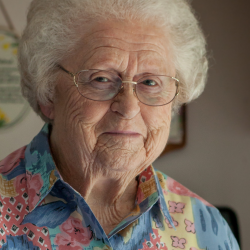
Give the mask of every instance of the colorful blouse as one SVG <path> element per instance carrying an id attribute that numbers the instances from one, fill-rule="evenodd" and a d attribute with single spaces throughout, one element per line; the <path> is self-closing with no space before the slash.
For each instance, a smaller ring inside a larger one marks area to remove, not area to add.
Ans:
<path id="1" fill-rule="evenodd" d="M 180 249 L 195 250 L 239 250 L 239 247 L 231 231 L 217 209 L 166 175 L 150 166 L 139 175 L 139 181 L 134 210 L 129 214 L 107 236 L 83 197 L 69 185 L 63 181 L 58 172 L 52 157 L 48 141 L 49 127 L 47 123 L 41 131 L 28 146 L 19 149 L 8 156 L 0 162 L 0 249 L 5 250 L 15 249 L 22 250 L 83 250 L 132 250 L 147 249 L 176 250 Z"/>

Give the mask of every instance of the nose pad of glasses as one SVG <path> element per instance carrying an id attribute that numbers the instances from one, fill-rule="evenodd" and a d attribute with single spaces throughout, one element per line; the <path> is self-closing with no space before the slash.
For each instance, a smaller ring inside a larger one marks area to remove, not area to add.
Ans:
<path id="1" fill-rule="evenodd" d="M 132 85 L 128 83 L 134 83 L 132 82 L 123 82 L 122 86 L 121 86 L 119 91 L 118 94 L 122 93 L 120 94 L 124 93 L 125 88 L 124 87 L 124 83 L 130 85 Z M 132 84 L 133 92 L 133 94 L 137 97 L 135 88 L 135 84 Z"/>
<path id="2" fill-rule="evenodd" d="M 123 93 L 124 92 L 124 88 L 123 84 L 120 88 L 118 93 Z"/>

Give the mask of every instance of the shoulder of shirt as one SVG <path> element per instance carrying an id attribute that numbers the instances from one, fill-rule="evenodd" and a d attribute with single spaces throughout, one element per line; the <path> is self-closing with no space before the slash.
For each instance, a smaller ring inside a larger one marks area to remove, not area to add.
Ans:
<path id="1" fill-rule="evenodd" d="M 7 180 L 11 180 L 18 176 L 19 175 L 24 173 L 25 171 L 25 151 L 27 146 L 24 146 L 20 148 L 11 153 L 3 159 L 0 162 L 0 176 L 5 179 Z M 18 168 L 18 172 L 17 170 Z"/>
<path id="2" fill-rule="evenodd" d="M 167 194 L 168 192 L 168 196 L 174 197 L 173 198 L 178 196 L 178 199 L 181 200 L 181 197 L 185 197 L 196 198 L 207 206 L 213 207 L 210 203 L 205 200 L 195 193 L 191 191 L 187 188 L 175 180 L 168 176 L 164 173 L 160 171 L 155 169 L 156 174 L 159 180 L 159 181 L 164 193 Z"/>
<path id="3" fill-rule="evenodd" d="M 239 248 L 236 240 L 232 233 L 230 228 L 227 223 L 218 210 L 218 209 L 213 206 L 205 200 L 176 181 L 170 177 L 160 171 L 154 170 L 159 180 L 161 187 L 163 191 L 164 199 L 170 208 L 172 205 L 172 210 L 177 208 L 184 209 L 188 202 L 191 206 L 195 220 L 201 221 L 195 225 L 201 225 L 201 232 L 207 231 L 203 227 L 206 225 L 205 220 L 212 220 L 213 227 L 211 227 L 213 231 L 207 232 L 206 237 L 211 236 L 211 240 L 212 238 L 214 242 L 222 243 L 220 237 L 216 237 L 212 234 L 217 233 L 218 228 L 220 228 L 220 232 L 224 234 L 224 236 L 228 243 L 230 242 L 231 247 L 230 249 L 238 250 Z M 199 230 L 199 228 L 196 229 Z"/>

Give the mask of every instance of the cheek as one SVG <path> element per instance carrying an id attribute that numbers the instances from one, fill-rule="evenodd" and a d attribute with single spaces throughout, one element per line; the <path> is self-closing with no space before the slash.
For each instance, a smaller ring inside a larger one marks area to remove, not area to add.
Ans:
<path id="1" fill-rule="evenodd" d="M 77 122 L 81 122 L 83 124 L 89 125 L 93 125 L 95 126 L 105 115 L 108 111 L 110 107 L 109 106 L 107 103 L 103 102 L 92 101 L 82 97 L 78 103 L 76 105 L 76 111 L 74 119 L 76 119 Z"/>
<path id="2" fill-rule="evenodd" d="M 75 124 L 80 124 L 78 123 L 89 125 L 95 125 L 99 121 L 100 121 L 105 114 L 109 109 L 110 105 L 106 102 L 100 102 L 89 100 L 80 95 L 75 88 L 71 88 L 64 92 L 58 93 L 57 98 L 58 102 L 56 102 L 55 109 L 55 115 L 60 117 L 60 120 L 67 120 L 68 123 Z"/>
<path id="3" fill-rule="evenodd" d="M 147 127 L 147 139 L 145 144 L 145 148 L 147 153 L 148 158 L 153 158 L 157 157 L 161 153 L 165 146 L 166 145 L 169 134 L 170 125 L 171 121 L 171 105 L 166 105 L 168 106 L 156 107 L 158 108 L 149 107 L 146 111 L 142 113 L 144 121 Z"/>
<path id="4" fill-rule="evenodd" d="M 171 105 L 165 105 L 167 106 L 157 107 L 149 107 L 145 109 L 145 113 L 142 109 L 142 116 L 149 131 L 156 130 L 164 130 L 168 132 L 170 126 L 171 120 L 171 109 L 172 111 Z"/>

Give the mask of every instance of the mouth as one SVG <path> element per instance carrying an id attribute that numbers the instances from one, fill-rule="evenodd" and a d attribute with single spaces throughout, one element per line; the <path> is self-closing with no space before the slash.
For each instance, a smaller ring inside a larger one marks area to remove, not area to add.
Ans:
<path id="1" fill-rule="evenodd" d="M 136 132 L 132 131 L 108 131 L 110 132 L 106 132 L 103 134 L 114 136 L 123 136 L 132 137 L 136 137 L 140 136 L 140 134 Z"/>

